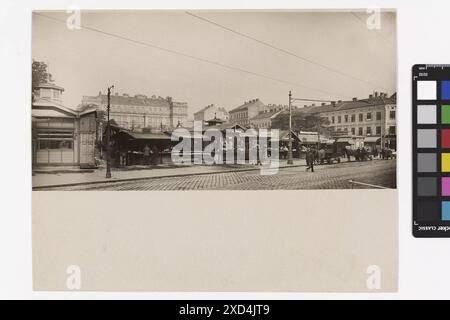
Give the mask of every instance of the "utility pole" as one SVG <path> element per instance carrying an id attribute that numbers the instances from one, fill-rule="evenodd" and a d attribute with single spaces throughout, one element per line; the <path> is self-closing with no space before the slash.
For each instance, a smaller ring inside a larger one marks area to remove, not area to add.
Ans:
<path id="1" fill-rule="evenodd" d="M 289 136 L 288 153 L 288 157 L 287 164 L 292 165 L 293 163 L 292 144 L 292 110 L 291 106 L 292 96 L 291 91 L 289 91 Z"/>
<path id="2" fill-rule="evenodd" d="M 106 130 L 107 156 L 106 176 L 106 178 L 111 178 L 111 173 L 110 162 L 111 158 L 110 141 L 110 99 L 111 89 L 115 87 L 113 85 L 107 88 L 107 126 Z"/>
<path id="3" fill-rule="evenodd" d="M 311 99 L 307 98 L 292 98 L 292 94 L 290 90 L 289 93 L 289 144 L 288 159 L 287 164 L 293 164 L 292 147 L 292 102 L 295 101 L 306 101 L 323 102 L 327 102 L 332 103 L 332 101 L 328 100 Z M 317 135 L 318 141 L 317 145 L 319 146 L 320 139 L 320 135 L 319 130 L 320 125 L 318 123 L 317 131 Z"/>

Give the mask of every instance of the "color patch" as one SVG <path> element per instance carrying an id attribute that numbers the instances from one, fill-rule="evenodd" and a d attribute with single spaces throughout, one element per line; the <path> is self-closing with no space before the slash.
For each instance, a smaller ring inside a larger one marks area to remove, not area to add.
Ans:
<path id="1" fill-rule="evenodd" d="M 418 81 L 417 84 L 417 99 L 420 100 L 436 100 L 437 91 L 436 82 L 437 81 Z"/>
<path id="2" fill-rule="evenodd" d="M 450 129 L 442 129 L 441 132 L 441 147 L 444 148 L 450 148 Z"/>
<path id="3" fill-rule="evenodd" d="M 435 153 L 419 153 L 417 156 L 417 171 L 421 173 L 434 172 L 436 172 L 437 168 L 437 158 Z"/>
<path id="4" fill-rule="evenodd" d="M 450 178 L 448 177 L 442 177 L 441 188 L 441 192 L 443 196 L 450 196 Z"/>
<path id="5" fill-rule="evenodd" d="M 443 221 L 450 221 L 450 201 L 443 201 L 442 204 L 442 215 L 441 217 Z"/>
<path id="6" fill-rule="evenodd" d="M 436 105 L 419 105 L 417 109 L 417 122 L 420 124 L 435 124 L 436 122 Z"/>
<path id="7" fill-rule="evenodd" d="M 422 200 L 417 202 L 416 215 L 418 221 L 435 221 L 440 219 L 441 215 L 441 203 L 440 201 L 432 200 L 428 201 L 426 200 Z"/>
<path id="8" fill-rule="evenodd" d="M 442 81 L 441 84 L 441 100 L 450 100 L 450 81 L 446 80 L 448 81 Z"/>
<path id="9" fill-rule="evenodd" d="M 444 124 L 450 124 L 450 105 L 442 105 L 441 108 L 441 123 Z"/>
<path id="10" fill-rule="evenodd" d="M 436 196 L 437 194 L 437 178 L 435 177 L 419 177 L 417 180 L 417 192 L 418 196 Z M 449 182 L 449 189 L 450 187 L 450 180 Z"/>
<path id="11" fill-rule="evenodd" d="M 450 172 L 450 153 L 442 153 L 441 158 L 441 171 L 444 172 Z"/>
<path id="12" fill-rule="evenodd" d="M 417 130 L 417 147 L 420 148 L 436 148 L 436 129 L 421 129 Z"/>

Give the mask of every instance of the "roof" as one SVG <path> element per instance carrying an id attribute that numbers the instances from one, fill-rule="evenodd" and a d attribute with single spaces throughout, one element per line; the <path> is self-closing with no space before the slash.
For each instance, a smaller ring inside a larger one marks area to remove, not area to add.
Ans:
<path id="1" fill-rule="evenodd" d="M 287 141 L 289 138 L 289 130 L 280 130 L 279 139 L 285 141 Z M 299 140 L 300 140 L 297 134 L 293 131 L 291 131 L 292 135 L 293 138 Z"/>
<path id="2" fill-rule="evenodd" d="M 318 143 L 319 141 L 319 136 L 317 132 L 300 132 L 298 135 L 299 140 L 304 143 Z"/>
<path id="3" fill-rule="evenodd" d="M 381 137 L 377 136 L 372 136 L 368 137 L 365 137 L 364 142 L 373 143 L 375 143 L 379 141 L 380 139 L 381 141 Z"/>
<path id="4" fill-rule="evenodd" d="M 352 138 L 348 137 L 344 137 L 340 138 L 336 138 L 335 142 L 336 141 L 337 143 L 341 142 L 339 143 L 345 143 L 354 144 L 354 140 Z"/>
<path id="5" fill-rule="evenodd" d="M 211 105 L 209 105 L 205 107 L 194 113 L 194 115 L 197 114 L 204 112 L 209 109 L 212 108 L 214 108 L 218 110 L 219 111 L 223 112 L 227 114 L 229 112 L 223 107 L 218 107 L 213 104 Z"/>
<path id="6" fill-rule="evenodd" d="M 168 134 L 164 133 L 147 133 L 133 132 L 125 130 L 121 130 L 120 132 L 128 135 L 135 139 L 142 140 L 171 140 L 171 138 Z"/>
<path id="7" fill-rule="evenodd" d="M 116 94 L 110 96 L 110 105 L 137 106 L 147 106 L 158 107 L 169 108 L 169 104 L 168 100 L 161 97 L 148 97 L 144 95 L 137 95 L 133 96 L 123 95 L 114 95 Z M 108 100 L 108 96 L 106 94 L 102 94 L 97 96 L 84 96 L 82 100 L 88 100 L 92 101 L 97 99 L 99 103 L 103 104 L 107 104 Z M 188 104 L 185 102 L 179 102 L 173 101 L 173 105 L 181 105 Z"/>
<path id="8" fill-rule="evenodd" d="M 245 110 L 246 109 L 251 106 L 255 106 L 261 108 L 261 109 L 265 107 L 265 104 L 261 101 L 258 99 L 254 99 L 239 106 L 235 108 L 228 112 L 231 113 Z"/>
<path id="9" fill-rule="evenodd" d="M 53 109 L 32 109 L 32 117 L 36 117 L 55 118 L 74 118 L 74 116 L 66 113 L 63 113 Z"/>
<path id="10" fill-rule="evenodd" d="M 52 83 L 44 83 L 37 85 L 33 88 L 37 89 L 35 88 L 45 88 L 54 89 L 62 91 L 64 91 L 64 88 L 63 88 Z"/>
<path id="11" fill-rule="evenodd" d="M 75 117 L 91 113 L 96 112 L 96 108 L 92 106 L 87 106 L 83 108 L 76 110 L 67 107 L 53 100 L 45 98 L 37 98 L 32 104 L 32 116 L 37 117 Z"/>
<path id="12" fill-rule="evenodd" d="M 227 123 L 218 124 L 213 126 L 207 126 L 203 128 L 206 129 L 216 129 L 221 130 L 232 129 L 236 129 L 245 131 L 245 128 L 238 124 L 234 123 L 227 122 Z"/>
<path id="13" fill-rule="evenodd" d="M 66 107 L 61 104 L 56 102 L 56 101 L 45 98 L 37 98 L 32 104 L 32 109 L 44 109 L 61 110 L 66 113 L 68 113 L 74 116 L 75 116 L 79 115 L 77 111 L 70 108 Z"/>
<path id="14" fill-rule="evenodd" d="M 370 98 L 353 101 L 345 101 L 337 102 L 333 105 L 334 104 L 329 104 L 318 106 L 310 106 L 302 108 L 295 110 L 295 112 L 320 113 L 338 111 L 356 109 L 373 106 L 391 104 L 396 104 L 396 93 L 389 97 L 379 96 Z"/>
<path id="15" fill-rule="evenodd" d="M 257 115 L 254 117 L 249 120 L 256 120 L 269 119 L 275 116 L 283 110 L 275 110 L 277 111 L 262 112 Z"/>

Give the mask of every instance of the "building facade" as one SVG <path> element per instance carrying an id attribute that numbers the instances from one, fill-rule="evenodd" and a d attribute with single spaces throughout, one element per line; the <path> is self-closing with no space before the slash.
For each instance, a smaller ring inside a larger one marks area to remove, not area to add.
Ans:
<path id="1" fill-rule="evenodd" d="M 252 118 L 250 120 L 250 126 L 256 129 L 271 129 L 272 127 L 272 120 L 278 116 L 278 114 L 279 114 L 285 110 L 289 110 L 287 105 L 280 105 L 268 104 L 264 110 Z"/>
<path id="2" fill-rule="evenodd" d="M 206 121 L 214 119 L 218 119 L 222 120 L 226 122 L 229 120 L 229 114 L 224 107 L 219 107 L 213 104 L 211 104 L 194 113 L 194 120 L 197 121 Z"/>
<path id="3" fill-rule="evenodd" d="M 230 117 L 229 122 L 237 124 L 243 127 L 249 127 L 251 124 L 250 119 L 254 117 L 265 110 L 266 108 L 263 102 L 258 99 L 254 99 L 246 102 L 242 105 L 235 108 L 229 112 Z"/>
<path id="4" fill-rule="evenodd" d="M 114 120 L 120 127 L 134 131 L 142 131 L 143 128 L 148 128 L 159 131 L 167 131 L 171 130 L 179 125 L 183 125 L 187 120 L 188 104 L 184 102 L 173 101 L 171 97 L 163 98 L 161 97 L 141 95 L 130 96 L 127 94 L 120 95 L 116 93 L 110 96 L 110 119 Z M 82 100 L 82 105 L 93 105 L 102 110 L 106 111 L 107 103 L 107 95 L 99 92 L 98 96 L 84 96 Z"/>
<path id="5" fill-rule="evenodd" d="M 370 137 L 378 137 L 382 140 L 386 147 L 396 149 L 396 133 L 397 129 L 396 122 L 396 94 L 389 97 L 386 93 L 377 93 L 377 92 L 365 99 L 359 99 L 353 98 L 352 101 L 339 101 L 329 104 L 323 104 L 320 106 L 311 106 L 299 110 L 301 111 L 320 115 L 328 120 L 328 127 L 334 136 L 343 135 Z"/>
<path id="6" fill-rule="evenodd" d="M 90 168 L 96 166 L 95 156 L 96 134 L 97 125 L 95 108 L 85 108 L 81 111 L 68 108 L 62 105 L 61 98 L 64 89 L 51 83 L 47 83 L 37 86 L 33 91 L 32 114 L 32 160 L 33 168 L 45 166 L 79 166 L 82 168 Z"/>

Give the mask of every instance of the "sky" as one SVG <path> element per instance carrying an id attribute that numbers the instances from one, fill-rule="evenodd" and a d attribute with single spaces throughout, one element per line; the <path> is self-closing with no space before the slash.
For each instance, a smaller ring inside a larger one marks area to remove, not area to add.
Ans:
<path id="1" fill-rule="evenodd" d="M 363 98 L 376 91 L 392 94 L 396 91 L 396 13 L 381 12 L 380 29 L 367 29 L 366 20 L 372 15 L 365 12 L 329 11 L 308 12 L 282 11 L 189 11 L 213 24 L 180 11 L 81 11 L 81 29 L 69 29 L 64 21 L 72 14 L 64 12 L 37 12 L 33 13 L 32 59 L 47 63 L 56 85 L 64 87 L 63 102 L 66 106 L 73 108 L 80 104 L 83 95 L 97 95 L 100 90 L 104 94 L 108 86 L 114 85 L 114 92 L 120 93 L 154 95 L 163 97 L 170 96 L 176 101 L 188 102 L 190 115 L 211 103 L 230 110 L 249 100 L 257 98 L 267 104 L 287 104 L 289 89 L 296 98 L 327 100 L 349 100 L 354 97 Z M 305 102 L 297 103 L 301 107 Z"/>

